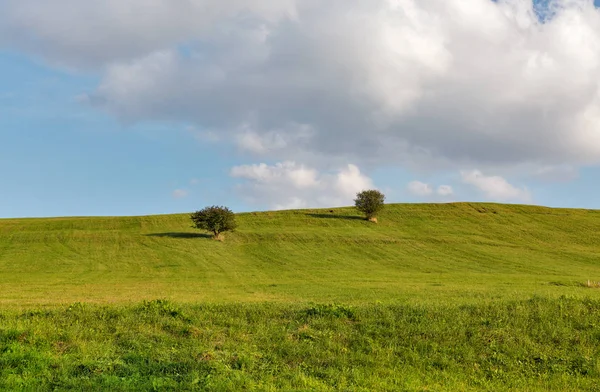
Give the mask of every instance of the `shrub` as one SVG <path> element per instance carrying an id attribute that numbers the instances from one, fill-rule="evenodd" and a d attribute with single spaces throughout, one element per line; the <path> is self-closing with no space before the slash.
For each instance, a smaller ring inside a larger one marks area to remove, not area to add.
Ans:
<path id="1" fill-rule="evenodd" d="M 357 193 L 355 201 L 354 199 L 356 208 L 365 215 L 368 220 L 376 222 L 376 217 L 377 213 L 381 211 L 384 207 L 385 195 L 377 190 L 367 190 Z"/>
<path id="2" fill-rule="evenodd" d="M 221 206 L 211 206 L 195 212 L 191 215 L 191 219 L 194 224 L 194 227 L 199 229 L 208 231 L 213 233 L 215 239 L 222 239 L 221 233 L 234 230 L 237 226 L 235 219 L 235 215 L 229 208 Z"/>

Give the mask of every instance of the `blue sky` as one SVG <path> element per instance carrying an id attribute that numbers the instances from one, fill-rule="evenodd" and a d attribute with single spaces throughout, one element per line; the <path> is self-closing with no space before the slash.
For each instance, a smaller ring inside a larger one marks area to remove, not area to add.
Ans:
<path id="1" fill-rule="evenodd" d="M 492 201 L 600 209 L 600 109 L 600 12 L 588 1 L 550 2 L 557 6 L 554 16 L 543 24 L 530 17 L 531 2 L 492 2 L 487 0 L 375 1 L 320 2 L 287 0 L 277 3 L 253 0 L 242 7 L 236 2 L 198 1 L 199 9 L 178 10 L 172 2 L 156 0 L 151 8 L 140 0 L 117 2 L 59 0 L 50 5 L 40 0 L 5 1 L 0 8 L 0 217 L 155 214 L 192 211 L 213 204 L 226 205 L 237 211 L 350 205 L 355 192 L 372 186 L 384 190 L 390 202 Z M 129 10 L 143 10 L 134 18 Z"/>
<path id="2" fill-rule="evenodd" d="M 226 151 L 196 141 L 181 125 L 157 122 L 126 124 L 105 113 L 81 104 L 75 97 L 88 89 L 92 89 L 98 82 L 98 77 L 93 75 L 72 74 L 55 69 L 27 56 L 5 51 L 0 53 L 0 61 L 3 71 L 0 77 L 0 127 L 3 131 L 3 142 L 0 146 L 0 157 L 2 189 L 0 196 L 0 216 L 7 217 L 34 216 L 117 215 L 165 213 L 198 209 L 200 204 L 221 203 L 243 209 L 244 205 L 231 195 L 227 169 L 237 161 Z M 187 189 L 191 197 L 173 198 L 173 190 Z"/>

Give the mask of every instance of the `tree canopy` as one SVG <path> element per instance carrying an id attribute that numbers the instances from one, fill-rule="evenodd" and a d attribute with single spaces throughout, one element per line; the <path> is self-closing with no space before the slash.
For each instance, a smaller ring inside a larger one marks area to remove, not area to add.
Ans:
<path id="1" fill-rule="evenodd" d="M 221 239 L 221 233 L 234 230 L 237 226 L 235 219 L 235 215 L 229 208 L 222 206 L 210 206 L 191 214 L 191 219 L 195 228 L 208 231 L 213 233 L 215 239 Z"/>
<path id="2" fill-rule="evenodd" d="M 385 195 L 377 190 L 365 190 L 357 194 L 355 201 L 354 199 L 356 208 L 365 215 L 366 219 L 376 222 L 376 216 L 384 207 Z"/>

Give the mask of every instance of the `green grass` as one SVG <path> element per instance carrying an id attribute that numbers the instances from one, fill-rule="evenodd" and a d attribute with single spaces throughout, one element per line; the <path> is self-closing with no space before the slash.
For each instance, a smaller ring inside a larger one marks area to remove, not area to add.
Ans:
<path id="1" fill-rule="evenodd" d="M 352 209 L 314 210 L 239 214 L 239 231 L 228 235 L 225 242 L 212 241 L 191 228 L 188 215 L 108 218 L 0 219 L 0 305 L 7 307 L 66 304 L 77 302 L 118 303 L 165 298 L 181 302 L 287 302 L 306 301 L 351 303 L 408 301 L 412 302 L 467 301 L 528 298 L 532 296 L 589 295 L 598 297 L 599 291 L 584 287 L 586 281 L 600 281 L 600 211 L 553 209 L 539 207 L 460 203 L 441 205 L 388 205 L 377 225 L 361 220 Z"/>
<path id="2" fill-rule="evenodd" d="M 376 390 L 490 390 L 599 390 L 600 359 L 600 211 L 557 209 L 530 206 L 460 203 L 440 205 L 388 205 L 376 225 L 363 220 L 350 208 L 238 214 L 239 230 L 216 242 L 190 227 L 189 215 L 103 218 L 0 219 L 0 390 L 325 390 L 371 391 Z"/>
<path id="3" fill-rule="evenodd" d="M 179 306 L 165 301 L 152 301 L 133 306 L 95 306 L 76 304 L 66 308 L 42 311 L 4 312 L 0 332 L 0 390 L 132 390 L 198 390 L 221 391 L 257 390 L 312 391 L 413 391 L 597 390 L 600 376 L 600 300 L 534 299 L 524 301 L 452 306 L 385 305 L 333 306 L 316 305 L 244 304 Z"/>

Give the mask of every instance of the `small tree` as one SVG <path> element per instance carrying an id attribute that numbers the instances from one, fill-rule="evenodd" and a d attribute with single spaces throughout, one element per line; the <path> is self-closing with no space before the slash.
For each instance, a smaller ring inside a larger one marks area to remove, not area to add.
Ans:
<path id="1" fill-rule="evenodd" d="M 361 212 L 365 214 L 367 220 L 374 222 L 378 222 L 376 216 L 384 207 L 385 195 L 377 190 L 365 190 L 357 194 L 355 201 L 354 199 L 356 208 Z"/>
<path id="2" fill-rule="evenodd" d="M 194 224 L 194 227 L 199 229 L 208 231 L 213 233 L 215 239 L 222 239 L 221 233 L 234 230 L 237 226 L 234 213 L 229 208 L 222 206 L 211 206 L 195 212 L 191 214 L 191 219 Z"/>

